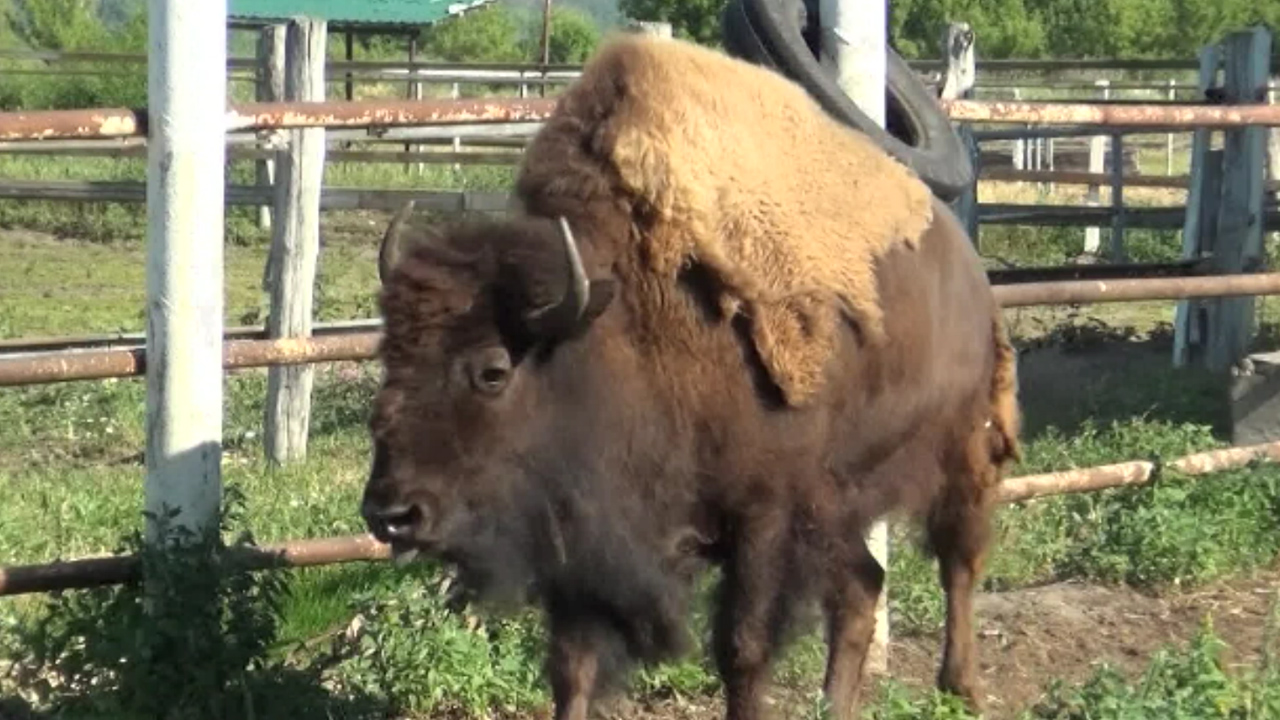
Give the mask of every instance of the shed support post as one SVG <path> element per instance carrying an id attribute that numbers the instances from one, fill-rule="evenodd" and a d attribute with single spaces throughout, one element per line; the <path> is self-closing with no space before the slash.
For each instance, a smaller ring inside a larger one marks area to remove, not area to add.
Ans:
<path id="1" fill-rule="evenodd" d="M 883 127 L 886 120 L 885 95 L 887 53 L 887 0 L 819 0 L 821 35 L 821 63 L 834 69 L 838 84 L 866 115 Z M 887 672 L 889 633 L 889 622 L 887 606 L 888 585 L 887 581 L 877 601 L 874 634 L 867 654 L 865 667 L 870 673 L 881 674 Z M 872 554 L 887 573 L 889 565 L 888 524 L 881 519 L 872 526 L 867 538 L 867 544 Z"/>
<path id="2" fill-rule="evenodd" d="M 1256 126 L 1225 130 L 1223 150 L 1223 185 L 1213 257 L 1213 272 L 1224 274 L 1245 272 L 1260 268 L 1265 262 L 1263 243 L 1263 205 L 1267 127 Z M 1224 42 L 1226 103 L 1234 104 L 1265 103 L 1272 36 L 1261 26 L 1228 35 Z M 1256 303 L 1256 297 L 1211 298 L 1206 304 L 1208 319 L 1205 362 L 1210 370 L 1227 370 L 1246 356 L 1252 338 Z"/>
<path id="3" fill-rule="evenodd" d="M 259 79 L 256 90 L 256 97 L 259 102 L 280 102 L 284 96 L 285 40 L 285 26 L 281 24 L 272 24 L 261 29 L 257 45 L 257 60 Z M 263 187 L 270 187 L 274 182 L 276 168 L 274 159 L 257 160 L 255 166 L 256 184 Z M 259 228 L 270 230 L 273 210 L 268 206 L 260 206 L 258 213 Z"/>
<path id="4" fill-rule="evenodd" d="M 1190 163 L 1190 177 L 1182 239 L 1182 259 L 1197 260 L 1203 258 L 1207 232 L 1203 229 L 1213 226 L 1206 215 L 1216 217 L 1217 199 L 1220 193 L 1220 173 L 1219 154 L 1209 151 L 1213 132 L 1206 127 L 1193 130 Z M 1197 300 L 1182 300 L 1176 304 L 1174 322 L 1173 366 L 1184 367 L 1202 347 L 1204 324 L 1204 302 Z M 1201 49 L 1198 83 L 1198 93 L 1203 98 L 1209 89 L 1217 87 L 1217 75 L 1222 50 L 1215 44 Z"/>
<path id="5" fill-rule="evenodd" d="M 179 511 L 173 522 L 197 532 L 216 527 L 220 510 L 223 400 L 222 337 L 223 333 L 224 207 L 226 84 L 226 34 L 220 31 L 226 24 L 226 0 L 149 0 L 148 104 L 150 115 L 147 185 L 148 237 L 146 271 L 147 298 L 146 389 L 145 506 L 150 513 L 161 514 L 166 507 Z M 146 535 L 154 542 L 156 528 L 149 520 Z"/>
<path id="6" fill-rule="evenodd" d="M 281 154 L 275 203 L 277 220 L 274 229 L 269 261 L 270 312 L 267 323 L 268 338 L 309 337 L 312 330 L 314 293 L 319 253 L 319 210 L 325 158 L 325 128 L 304 128 L 291 130 L 288 150 Z M 264 444 L 268 460 L 278 465 L 305 457 L 308 435 L 313 369 L 310 365 L 272 366 L 268 372 Z M 289 101 L 322 101 L 325 94 L 326 23 L 322 20 L 295 18 L 288 23 L 286 96 Z"/>
<path id="7" fill-rule="evenodd" d="M 1110 136 L 1111 169 L 1110 167 L 1112 217 L 1110 243 L 1110 262 L 1121 263 L 1126 261 L 1125 238 L 1126 221 L 1124 199 L 1124 136 L 1118 133 Z"/>

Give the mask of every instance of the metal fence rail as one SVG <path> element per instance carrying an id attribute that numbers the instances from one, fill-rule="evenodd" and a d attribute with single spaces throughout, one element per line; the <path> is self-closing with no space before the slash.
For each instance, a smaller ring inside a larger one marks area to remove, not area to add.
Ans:
<path id="1" fill-rule="evenodd" d="M 85 558 L 67 561 L 0 567 L 0 596 L 7 596 L 88 588 L 135 582 L 139 579 L 139 559 L 132 555 Z M 378 543 L 372 536 L 365 534 L 279 542 L 238 550 L 254 569 L 292 568 L 366 561 L 384 561 L 390 559 L 389 547 Z M 1058 494 L 1093 491 L 1148 482 L 1157 473 L 1157 464 L 1151 461 L 1135 461 L 1081 469 L 1009 478 L 1002 483 L 998 500 L 1002 503 L 1022 502 Z M 1172 460 L 1166 465 L 1176 471 L 1193 477 L 1239 467 L 1258 461 L 1280 461 L 1280 442 L 1201 452 Z"/>

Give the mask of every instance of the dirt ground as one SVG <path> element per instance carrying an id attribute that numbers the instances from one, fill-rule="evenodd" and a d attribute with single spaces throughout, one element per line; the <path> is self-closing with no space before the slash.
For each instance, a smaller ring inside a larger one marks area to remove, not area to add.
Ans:
<path id="1" fill-rule="evenodd" d="M 1146 596 L 1127 588 L 1064 583 L 980 596 L 976 607 L 981 673 L 988 704 L 988 718 L 1008 718 L 1035 703 L 1047 683 L 1055 677 L 1074 684 L 1086 680 L 1097 663 L 1106 662 L 1121 668 L 1130 678 L 1144 670 L 1154 652 L 1170 643 L 1183 643 L 1196 634 L 1204 617 L 1210 617 L 1215 632 L 1230 646 L 1223 656 L 1228 665 L 1255 662 L 1261 652 L 1267 617 L 1280 587 L 1280 570 L 1274 569 L 1245 578 L 1238 578 L 1162 598 Z M 891 675 L 920 686 L 933 682 L 941 636 L 902 639 L 891 646 Z"/>
<path id="2" fill-rule="evenodd" d="M 1087 679 L 1099 663 L 1110 663 L 1132 680 L 1140 675 L 1156 651 L 1168 645 L 1185 643 L 1196 634 L 1204 617 L 1210 617 L 1215 633 L 1229 645 L 1223 658 L 1228 665 L 1255 663 L 1260 656 L 1267 617 L 1280 589 L 1280 567 L 1245 578 L 1238 578 L 1166 597 L 1149 597 L 1127 588 L 1068 583 L 979 595 L 976 607 L 980 670 L 987 706 L 984 717 L 993 720 L 1011 719 L 1037 702 L 1050 681 L 1057 678 L 1076 685 Z M 926 688 L 933 684 L 939 656 L 941 632 L 932 635 L 894 638 L 890 648 L 890 677 L 912 686 Z M 712 720 L 720 717 L 724 707 L 718 701 L 673 700 L 647 706 L 616 699 L 599 717 L 633 720 Z M 796 715 L 776 706 L 773 716 L 779 718 Z M 797 699 L 779 697 L 779 705 L 790 706 Z"/>

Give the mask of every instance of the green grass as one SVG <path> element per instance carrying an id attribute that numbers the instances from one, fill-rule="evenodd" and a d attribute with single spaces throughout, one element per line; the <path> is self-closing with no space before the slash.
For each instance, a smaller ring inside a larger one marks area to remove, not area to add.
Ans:
<path id="1" fill-rule="evenodd" d="M 0 338 L 10 338 L 142 331 L 145 326 L 145 248 L 139 243 L 99 243 L 51 240 L 43 236 L 12 237 L 0 243 L 0 288 L 20 288 L 20 295 L 7 290 L 0 302 Z M 376 252 L 380 235 L 372 228 L 367 234 L 325 244 L 321 252 L 316 314 L 319 321 L 373 317 L 376 313 Z M 224 322 L 230 326 L 262 323 L 269 307 L 267 294 L 260 288 L 267 252 L 264 246 L 242 247 L 228 244 L 225 249 Z"/>
<path id="2" fill-rule="evenodd" d="M 242 627 L 217 619 L 228 642 L 265 643 L 264 661 L 245 679 L 224 678 L 225 662 L 194 646 L 171 660 L 201 677 L 218 679 L 220 692 L 297 702 L 256 707 L 257 717 L 291 717 L 318 702 L 354 718 L 389 712 L 416 717 L 522 712 L 544 704 L 536 617 L 477 620 L 445 611 L 435 569 L 352 564 L 277 573 L 281 586 L 256 589 L 279 610 Z M 1190 587 L 1272 564 L 1280 552 L 1280 467 L 1258 466 L 1192 480 L 1168 473 L 1149 486 L 1038 500 L 1001 508 L 985 589 L 998 590 L 1067 579 L 1129 584 L 1155 593 Z M 141 526 L 145 396 L 141 380 L 57 384 L 0 391 L 0 564 L 17 564 L 111 552 Z M 145 294 L 143 207 L 112 204 L 0 203 L 0 225 L 76 239 L 12 232 L 0 245 L 0 338 L 142 330 Z M 260 371 L 232 373 L 225 380 L 224 479 L 244 499 L 241 523 L 258 542 L 362 532 L 356 507 L 369 460 L 364 421 L 378 370 L 318 367 L 309 459 L 281 470 L 262 462 L 261 434 L 265 377 Z M 1027 457 L 1014 475 L 1156 456 L 1168 458 L 1222 445 L 1223 379 L 1148 359 L 1055 384 L 1029 374 L 1025 393 Z M 1186 718 L 1149 697 L 1154 688 L 1170 688 L 1232 708 L 1248 702 L 1274 703 L 1280 686 L 1269 666 L 1248 677 L 1217 673 L 1203 642 L 1156 660 L 1149 677 L 1131 686 L 1102 671 L 1089 685 L 1058 689 L 1031 718 Z M 139 619 L 134 590 L 120 588 L 51 599 L 35 596 L 0 599 L 0 657 L 24 661 L 41 641 L 39 619 L 57 618 L 48 631 L 97 641 L 100 652 L 130 655 L 167 636 Z M 385 219 L 368 213 L 326 213 L 317 294 L 318 320 L 373 317 L 376 246 Z M 1148 332 L 1171 317 L 1171 303 L 1135 303 L 1090 309 L 1010 312 L 1010 322 L 1023 345 L 1065 345 L 1079 353 L 1100 342 Z M 890 602 L 896 635 L 933 633 L 941 626 L 943 605 L 933 564 L 913 548 L 914 531 L 895 525 L 890 572 Z M 267 307 L 260 283 L 267 247 L 248 210 L 229 213 L 224 320 L 233 325 L 261 323 Z M 430 167 L 424 174 L 406 173 L 401 166 L 329 165 L 326 180 L 336 186 L 505 189 L 511 169 Z M 993 227 L 982 230 L 983 254 L 1022 265 L 1058 264 L 1082 250 L 1082 230 Z M 141 161 L 0 158 L 0 177 L 141 180 Z M 704 656 L 639 674 L 632 691 L 641 698 L 710 697 L 719 687 Z M 888 684 L 882 685 L 867 718 L 966 718 L 952 699 Z M 810 690 L 820 681 L 824 650 L 811 633 L 793 648 L 777 674 L 783 686 Z M 1169 260 L 1178 256 L 1177 234 L 1134 231 L 1128 244 L 1132 260 Z M 22 696 L 40 706 L 58 698 L 36 678 L 16 690 L 0 678 L 0 698 Z M 120 692 L 82 692 L 99 705 L 82 709 L 87 717 L 123 717 Z M 127 682 L 185 684 L 152 667 Z M 250 165 L 235 164 L 234 182 L 248 181 Z M 706 608 L 699 608 L 694 623 L 705 632 Z"/>
<path id="3" fill-rule="evenodd" d="M 380 698 L 406 713 L 429 714 L 449 707 L 473 715 L 485 707 L 529 708 L 544 700 L 537 676 L 536 621 L 499 622 L 499 635 L 469 629 L 462 618 L 444 612 L 439 596 L 419 582 L 430 569 L 407 572 L 384 566 L 337 566 L 286 573 L 287 591 L 271 645 L 277 655 L 295 657 L 298 642 L 312 645 L 301 657 L 332 659 L 331 680 L 354 695 Z M 1003 509 L 987 587 L 996 589 L 1070 578 L 1125 582 L 1145 587 L 1191 586 L 1271 562 L 1280 546 L 1280 470 L 1264 466 L 1191 481 L 1171 476 L 1151 486 L 1045 499 Z M 123 535 L 140 528 L 142 470 L 137 455 L 143 444 L 143 386 L 136 380 L 80 382 L 7 390 L 0 398 L 0 475 L 0 545 L 6 565 L 113 551 Z M 261 459 L 260 434 L 264 377 L 258 372 L 238 373 L 226 379 L 225 480 L 245 496 L 244 522 L 259 542 L 361 532 L 356 506 L 369 456 L 362 422 L 376 381 L 375 367 L 318 371 L 310 459 L 282 470 L 270 470 Z M 1151 419 L 1169 411 L 1158 400 L 1187 377 L 1147 368 L 1141 378 L 1091 384 L 1079 406 L 1046 408 L 1028 405 L 1033 433 L 1020 474 L 1157 455 L 1166 458 L 1221 445 L 1208 421 Z M 943 610 L 933 568 L 909 543 L 912 534 L 898 529 L 891 564 L 891 607 L 898 635 L 932 631 L 940 625 Z M 651 696 L 704 695 L 716 687 L 709 665 L 698 657 L 638 676 L 635 691 Z M 811 634 L 794 649 L 779 673 L 785 685 L 813 688 L 821 673 L 822 649 Z M 333 660 L 328 649 L 358 615 L 364 620 L 354 645 L 377 650 Z M 0 615 L 27 628 L 41 604 L 34 597 L 0 601 Z M 1112 403 L 1109 422 L 1091 421 L 1086 414 L 1105 399 Z M 1131 385 L 1129 397 L 1114 401 L 1114 383 Z M 493 662 L 507 669 L 490 673 Z"/>

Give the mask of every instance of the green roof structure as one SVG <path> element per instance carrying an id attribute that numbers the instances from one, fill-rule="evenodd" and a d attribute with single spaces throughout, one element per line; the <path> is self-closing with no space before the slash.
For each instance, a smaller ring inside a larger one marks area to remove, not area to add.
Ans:
<path id="1" fill-rule="evenodd" d="M 429 25 L 446 18 L 489 3 L 495 0 L 229 0 L 228 15 L 231 20 L 282 21 L 298 16 L 327 20 L 330 24 L 346 25 Z"/>

